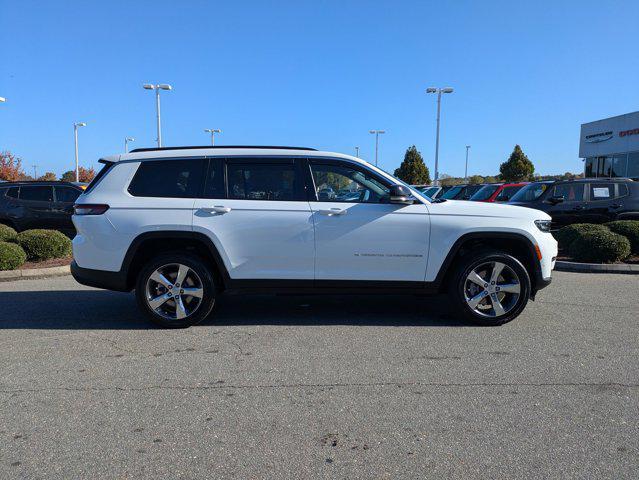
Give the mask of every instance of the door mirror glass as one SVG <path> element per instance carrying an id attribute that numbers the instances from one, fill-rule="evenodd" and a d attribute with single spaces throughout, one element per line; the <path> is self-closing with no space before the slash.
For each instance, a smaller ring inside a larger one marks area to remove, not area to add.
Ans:
<path id="1" fill-rule="evenodd" d="M 414 200 L 410 191 L 408 188 L 402 185 L 394 185 L 390 187 L 390 203 L 397 204 L 410 205 L 414 203 Z"/>

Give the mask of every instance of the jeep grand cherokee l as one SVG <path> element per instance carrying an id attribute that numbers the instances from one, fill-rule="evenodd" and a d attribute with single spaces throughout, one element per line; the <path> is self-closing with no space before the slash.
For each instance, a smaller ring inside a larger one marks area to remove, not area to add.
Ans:
<path id="1" fill-rule="evenodd" d="M 550 283 L 558 245 L 549 232 L 549 215 L 527 208 L 459 201 L 431 201 L 387 173 L 355 157 L 303 148 L 285 147 L 182 147 L 138 150 L 100 160 L 105 166 L 75 205 L 74 223 L 78 232 L 73 241 L 74 260 L 71 271 L 78 282 L 92 286 L 135 293 L 140 308 L 153 322 L 166 327 L 185 327 L 207 318 L 221 292 L 417 294 L 449 293 L 459 314 L 482 325 L 500 325 L 517 317 L 537 291 Z M 337 198 L 321 192 L 347 190 L 354 195 Z"/>

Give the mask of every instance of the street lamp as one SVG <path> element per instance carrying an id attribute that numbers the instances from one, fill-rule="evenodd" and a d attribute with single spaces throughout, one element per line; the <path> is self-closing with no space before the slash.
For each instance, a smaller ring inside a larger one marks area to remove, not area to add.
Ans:
<path id="1" fill-rule="evenodd" d="M 214 137 L 215 133 L 221 133 L 223 132 L 219 129 L 205 129 L 204 131 L 211 134 L 211 144 L 213 147 L 215 143 Z"/>
<path id="2" fill-rule="evenodd" d="M 355 147 L 356 153 L 356 158 L 360 158 L 359 155 L 359 153 L 360 147 L 358 146 Z"/>
<path id="3" fill-rule="evenodd" d="M 79 169 L 78 146 L 78 128 L 81 127 L 85 127 L 87 123 L 83 122 L 78 122 L 80 123 L 74 123 L 74 132 L 75 154 L 75 164 L 76 162 L 75 174 L 76 182 L 79 182 Z"/>
<path id="4" fill-rule="evenodd" d="M 465 178 L 466 182 L 468 178 L 467 172 L 468 166 L 468 162 L 469 150 L 471 147 L 470 145 L 466 145 L 466 152 L 465 171 Z"/>
<path id="5" fill-rule="evenodd" d="M 125 153 L 128 153 L 128 143 L 130 142 L 134 142 L 135 140 L 135 138 L 129 137 L 125 137 Z"/>
<path id="6" fill-rule="evenodd" d="M 160 90 L 172 90 L 172 86 L 167 84 L 144 84 L 142 88 L 149 90 L 155 90 L 156 94 L 156 105 L 157 127 L 157 141 L 158 147 L 162 147 L 161 130 L 161 124 L 160 101 Z"/>
<path id="7" fill-rule="evenodd" d="M 386 134 L 385 130 L 370 130 L 369 133 L 371 134 L 375 134 L 375 166 L 379 165 L 378 164 L 378 139 L 380 134 Z"/>
<path id="8" fill-rule="evenodd" d="M 4 97 L 0 97 L 0 103 L 2 103 L 6 102 L 6 98 Z"/>
<path id="9" fill-rule="evenodd" d="M 441 88 L 430 87 L 426 89 L 426 93 L 437 93 L 437 116 L 436 139 L 435 166 L 434 184 L 438 185 L 439 172 L 438 167 L 439 141 L 440 123 L 441 97 L 442 93 L 446 94 L 453 92 L 453 88 L 447 87 Z"/>

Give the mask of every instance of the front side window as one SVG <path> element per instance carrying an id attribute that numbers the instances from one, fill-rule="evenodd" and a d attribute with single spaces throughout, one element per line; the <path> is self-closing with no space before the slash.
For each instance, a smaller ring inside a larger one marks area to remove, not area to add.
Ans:
<path id="1" fill-rule="evenodd" d="M 371 175 L 354 168 L 348 166 L 316 164 L 312 164 L 311 168 L 318 201 L 323 202 L 372 203 L 387 203 L 390 193 L 388 188 Z"/>
<path id="2" fill-rule="evenodd" d="M 561 184 L 554 186 L 551 192 L 551 197 L 563 197 L 565 202 L 576 201 L 583 201 L 584 193 L 584 183 L 569 183 L 567 184 Z"/>
<path id="3" fill-rule="evenodd" d="M 80 191 L 70 187 L 55 187 L 56 200 L 57 202 L 70 203 L 74 202 L 78 198 L 81 193 Z"/>
<path id="4" fill-rule="evenodd" d="M 6 195 L 8 197 L 14 198 L 18 198 L 19 194 L 19 187 L 12 187 L 8 189 Z"/>
<path id="5" fill-rule="evenodd" d="M 20 199 L 27 201 L 36 201 L 49 202 L 53 200 L 53 191 L 51 186 L 22 186 L 20 189 Z"/>
<path id="6" fill-rule="evenodd" d="M 608 200 L 614 197 L 614 184 L 601 184 L 592 183 L 590 186 L 590 201 Z"/>
<path id="7" fill-rule="evenodd" d="M 204 173 L 204 159 L 189 159 L 187 160 L 169 160 L 147 161 L 141 163 L 129 187 L 129 193 L 134 196 L 147 197 L 188 198 L 194 198 L 198 196 Z"/>
<path id="8" fill-rule="evenodd" d="M 280 201 L 292 201 L 296 200 L 297 181 L 294 164 L 267 164 L 257 163 L 232 163 L 227 166 L 228 188 L 228 196 L 232 199 Z"/>
<path id="9" fill-rule="evenodd" d="M 442 196 L 442 198 L 447 199 L 455 199 L 460 194 L 464 187 L 462 186 L 454 186 L 445 192 Z"/>
<path id="10" fill-rule="evenodd" d="M 496 192 L 499 187 L 498 185 L 486 185 L 479 189 L 470 199 L 474 201 L 482 201 L 487 200 Z"/>
<path id="11" fill-rule="evenodd" d="M 525 186 L 518 191 L 511 199 L 511 201 L 516 202 L 532 202 L 538 199 L 548 188 L 549 184 L 543 183 L 532 183 Z"/>

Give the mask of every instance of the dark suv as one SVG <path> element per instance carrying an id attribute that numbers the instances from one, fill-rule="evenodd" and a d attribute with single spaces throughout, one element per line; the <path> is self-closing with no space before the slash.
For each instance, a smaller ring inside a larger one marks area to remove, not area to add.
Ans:
<path id="1" fill-rule="evenodd" d="M 561 181 L 552 183 L 540 182 L 534 182 L 525 187 L 514 195 L 509 204 L 523 206 L 541 210 L 551 215 L 553 229 L 574 223 L 603 223 L 615 220 L 639 220 L 639 182 L 635 182 L 629 179 L 619 178 L 589 178 L 584 179 Z"/>
<path id="2" fill-rule="evenodd" d="M 34 182 L 8 182 L 0 184 L 0 223 L 11 226 L 18 231 L 36 228 L 56 229 L 71 234 L 75 232 L 71 219 L 74 204 L 79 195 L 83 193 L 83 189 L 69 182 L 46 181 Z"/>

